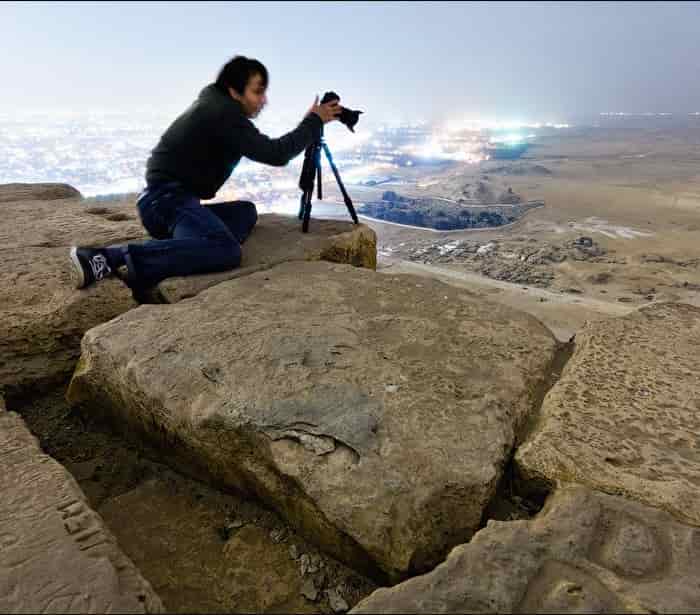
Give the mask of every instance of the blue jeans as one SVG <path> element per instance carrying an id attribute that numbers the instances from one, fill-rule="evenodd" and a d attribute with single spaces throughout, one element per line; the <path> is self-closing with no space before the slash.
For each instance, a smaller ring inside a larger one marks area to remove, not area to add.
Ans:
<path id="1" fill-rule="evenodd" d="M 129 244 L 125 252 L 128 273 L 127 284 L 135 289 L 153 287 L 165 278 L 222 271 L 239 267 L 241 259 L 241 245 L 247 238 L 257 221 L 257 212 L 254 203 L 242 201 L 219 203 L 206 206 L 201 205 L 198 198 L 190 194 L 177 181 L 148 187 L 138 196 L 137 207 L 143 226 L 154 239 L 139 244 L 135 243 Z"/>

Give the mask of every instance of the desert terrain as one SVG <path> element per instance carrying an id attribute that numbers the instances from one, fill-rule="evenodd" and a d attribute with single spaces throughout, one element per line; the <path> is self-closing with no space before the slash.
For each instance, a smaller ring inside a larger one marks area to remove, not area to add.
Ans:
<path id="1" fill-rule="evenodd" d="M 519 221 L 502 228 L 443 232 L 383 222 L 366 217 L 361 218 L 378 233 L 378 270 L 433 275 L 455 284 L 462 284 L 536 315 L 561 338 L 572 335 L 586 318 L 620 314 L 653 302 L 674 301 L 700 304 L 700 121 L 693 119 L 677 124 L 662 120 L 570 129 L 536 141 L 523 157 L 514 161 L 487 161 L 478 165 L 460 163 L 428 176 L 410 170 L 395 187 L 388 183 L 376 188 L 352 187 L 351 194 L 356 201 L 378 198 L 378 193 L 389 190 L 411 197 L 440 197 L 458 200 L 465 186 L 485 179 L 508 187 L 528 200 L 543 200 L 546 206 L 528 211 Z"/>

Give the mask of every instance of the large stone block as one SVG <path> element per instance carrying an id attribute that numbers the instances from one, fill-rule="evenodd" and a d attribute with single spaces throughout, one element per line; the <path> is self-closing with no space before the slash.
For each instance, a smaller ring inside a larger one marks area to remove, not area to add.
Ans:
<path id="1" fill-rule="evenodd" d="M 161 601 L 130 560 L 120 551 L 112 534 L 106 529 L 100 516 L 90 508 L 81 490 L 70 474 L 58 463 L 41 452 L 37 442 L 17 414 L 5 411 L 0 407 L 0 538 L 0 613 L 142 613 L 163 611 Z"/>
<path id="2" fill-rule="evenodd" d="M 690 613 L 700 611 L 700 530 L 677 522 L 668 514 L 619 497 L 606 495 L 578 486 L 566 486 L 552 496 L 535 520 L 506 522 L 491 521 L 467 544 L 456 547 L 444 563 L 428 574 L 411 579 L 392 588 L 379 589 L 357 605 L 350 613 Z"/>
<path id="3" fill-rule="evenodd" d="M 138 305 L 127 287 L 120 280 L 108 279 L 96 286 L 81 290 L 74 289 L 71 279 L 68 252 L 70 245 L 103 245 L 141 241 L 148 238 L 138 218 L 132 196 L 103 205 L 87 204 L 71 186 L 48 184 L 9 184 L 0 186 L 0 201 L 3 205 L 0 229 L 3 263 L 0 274 L 0 387 L 12 394 L 21 394 L 33 387 L 55 384 L 70 376 L 79 355 L 80 340 L 85 331 Z M 345 262 L 376 269 L 376 235 L 368 227 L 345 222 L 314 220 L 309 234 L 302 234 L 299 221 L 295 218 L 265 214 L 243 249 L 242 268 L 218 274 L 168 279 L 161 284 L 161 292 L 167 301 L 177 301 L 223 280 L 241 276 L 286 260 L 317 259 Z"/>
<path id="4" fill-rule="evenodd" d="M 87 329 L 106 321 L 136 305 L 129 289 L 117 280 L 107 280 L 98 286 L 80 291 L 74 289 L 70 276 L 69 247 L 75 243 L 83 245 L 100 245 L 144 238 L 144 232 L 136 214 L 133 202 L 121 201 L 102 207 L 87 205 L 80 198 L 57 201 L 37 200 L 21 200 L 3 203 L 0 221 L 0 244 L 2 248 L 2 266 L 0 274 L 0 389 L 4 387 L 9 393 L 20 393 L 36 386 L 52 384 L 69 377 L 79 356 L 80 340 Z M 0 196 L 7 192 L 7 186 L 1 186 Z"/>
<path id="5" fill-rule="evenodd" d="M 86 333 L 82 345 L 83 353 L 68 392 L 69 401 L 115 418 L 118 425 L 146 434 L 190 471 L 259 496 L 329 552 L 357 567 L 378 567 L 395 579 L 436 564 L 451 547 L 467 540 L 478 527 L 511 452 L 516 432 L 530 413 L 554 355 L 556 343 L 550 332 L 531 316 L 474 297 L 464 290 L 410 275 L 388 277 L 366 269 L 320 262 L 290 262 L 215 286 L 189 300 L 171 305 L 140 307 Z"/>
<path id="6" fill-rule="evenodd" d="M 700 432 L 700 309 L 686 304 L 656 304 L 623 317 L 588 324 L 576 339 L 576 349 L 558 382 L 546 396 L 538 422 L 531 436 L 516 454 L 517 467 L 525 480 L 553 483 L 557 481 L 578 482 L 609 493 L 621 494 L 667 510 L 686 522 L 700 524 L 700 448 L 697 443 Z"/>
<path id="7" fill-rule="evenodd" d="M 262 214 L 259 218 L 254 231 L 243 246 L 241 264 L 238 269 L 217 273 L 194 276 L 168 278 L 158 285 L 159 298 L 168 303 L 175 303 L 183 299 L 191 297 L 220 282 L 245 276 L 287 261 L 320 260 L 350 264 L 376 270 L 376 233 L 364 224 L 356 225 L 350 222 L 333 220 L 314 219 L 308 233 L 302 233 L 300 221 L 295 217 L 272 214 Z"/>

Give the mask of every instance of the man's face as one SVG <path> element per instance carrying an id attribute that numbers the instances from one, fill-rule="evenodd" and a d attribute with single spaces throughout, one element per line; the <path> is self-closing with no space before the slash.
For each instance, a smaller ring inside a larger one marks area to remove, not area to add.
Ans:
<path id="1" fill-rule="evenodd" d="M 256 73 L 249 78 L 242 96 L 237 93 L 233 88 L 229 88 L 232 97 L 240 102 L 243 107 L 245 113 L 248 118 L 253 118 L 257 117 L 267 103 L 266 88 L 263 84 L 263 80 L 261 75 Z"/>

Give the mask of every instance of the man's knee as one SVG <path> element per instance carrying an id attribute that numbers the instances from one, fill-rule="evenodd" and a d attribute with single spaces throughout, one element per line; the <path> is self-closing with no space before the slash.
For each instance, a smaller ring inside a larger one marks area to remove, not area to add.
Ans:
<path id="1" fill-rule="evenodd" d="M 229 234 L 218 233 L 207 236 L 207 240 L 210 246 L 210 253 L 212 261 L 217 263 L 215 268 L 224 270 L 238 267 L 240 264 L 242 253 L 239 241 L 233 236 Z"/>
<path id="2" fill-rule="evenodd" d="M 234 239 L 233 241 L 227 242 L 226 252 L 228 261 L 227 264 L 228 268 L 236 268 L 240 265 L 242 254 L 240 243 Z"/>
<path id="3" fill-rule="evenodd" d="M 258 217 L 257 209 L 253 202 L 245 201 L 240 201 L 238 205 L 240 207 L 243 209 L 243 213 L 242 217 L 247 221 L 249 228 L 251 228 L 256 224 Z"/>

